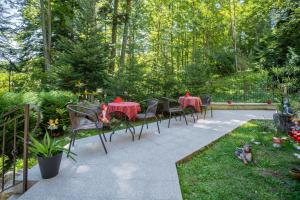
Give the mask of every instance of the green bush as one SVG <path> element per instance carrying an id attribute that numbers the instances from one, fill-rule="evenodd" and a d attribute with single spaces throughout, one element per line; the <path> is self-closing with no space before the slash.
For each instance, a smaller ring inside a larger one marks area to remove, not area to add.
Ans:
<path id="1" fill-rule="evenodd" d="M 34 90 L 35 92 L 40 86 L 40 81 L 32 79 L 32 74 L 20 73 L 13 73 L 11 76 L 11 91 L 14 92 L 26 92 Z M 1 72 L 0 70 L 0 94 L 4 94 L 8 92 L 9 90 L 9 74 L 6 72 Z"/>
<path id="2" fill-rule="evenodd" d="M 60 135 L 64 131 L 63 126 L 67 127 L 69 122 L 68 115 L 66 109 L 66 104 L 69 102 L 74 102 L 78 99 L 75 95 L 69 92 L 57 91 L 51 91 L 49 92 L 44 92 L 38 93 L 34 92 L 18 93 L 6 93 L 0 96 L 0 115 L 12 109 L 17 106 L 20 106 L 27 103 L 37 105 L 40 109 L 42 113 L 42 117 L 40 126 L 39 133 L 44 133 L 47 127 L 47 122 L 51 119 L 58 119 L 59 122 L 57 131 L 60 131 Z M 12 158 L 11 152 L 13 148 L 13 136 L 14 128 L 13 123 L 6 124 L 6 137 L 5 150 L 4 154 L 8 157 L 9 164 Z M 19 119 L 17 126 L 17 135 L 21 137 L 17 137 L 17 149 L 18 155 L 22 155 L 23 142 L 21 138 L 23 137 L 23 124 L 22 119 Z M 30 130 L 31 132 L 36 124 L 36 112 L 30 111 Z M 0 127 L 0 144 L 2 144 L 3 134 L 3 127 Z M 0 123 L 1 125 L 4 119 L 0 118 Z M 23 111 L 21 110 L 17 112 L 22 115 Z M 14 116 L 10 116 L 11 118 Z"/>
<path id="3" fill-rule="evenodd" d="M 70 92 L 56 91 L 51 91 L 49 92 L 41 92 L 39 95 L 40 103 L 39 107 L 40 106 L 42 113 L 42 118 L 41 127 L 43 128 L 47 128 L 49 120 L 53 120 L 58 119 L 58 123 L 59 122 L 57 131 L 61 133 L 63 132 L 68 124 L 69 120 L 68 114 L 66 108 L 67 103 L 72 102 L 76 102 L 77 100 L 77 96 Z"/>

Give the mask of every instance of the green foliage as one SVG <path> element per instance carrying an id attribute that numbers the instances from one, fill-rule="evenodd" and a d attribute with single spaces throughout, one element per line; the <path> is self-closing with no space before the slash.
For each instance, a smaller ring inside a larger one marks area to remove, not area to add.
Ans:
<path id="1" fill-rule="evenodd" d="M 66 89 L 71 89 L 70 86 L 74 86 L 76 81 L 80 81 L 86 84 L 86 87 L 90 90 L 95 90 L 98 88 L 103 87 L 107 76 L 107 67 L 108 47 L 104 40 L 103 36 L 99 32 L 100 30 L 96 21 L 96 13 L 95 7 L 96 1 L 94 0 L 90 1 L 80 0 L 78 2 L 79 7 L 74 13 L 72 26 L 73 30 L 72 35 L 75 36 L 71 39 L 68 37 L 62 37 L 60 41 L 60 46 L 62 50 L 59 54 L 55 70 L 59 81 L 55 83 L 61 88 Z"/>
<path id="2" fill-rule="evenodd" d="M 43 116 L 42 120 L 41 125 L 44 128 L 48 127 L 49 123 L 48 125 L 49 120 L 53 120 L 58 119 L 59 122 L 57 131 L 61 133 L 61 134 L 64 132 L 65 128 L 69 123 L 68 118 L 68 114 L 66 110 L 66 107 L 67 103 L 74 103 L 78 100 L 76 96 L 72 93 L 71 92 L 55 91 L 51 91 L 49 92 L 41 92 L 39 95 L 40 100 L 39 105 Z"/>
<path id="3" fill-rule="evenodd" d="M 4 161 L 4 168 L 8 167 L 7 166 L 8 157 L 4 155 L 4 158 L 2 155 L 0 158 L 0 176 L 2 176 L 2 170 L 3 168 L 2 169 L 3 163 L 3 159 Z"/>
<path id="4" fill-rule="evenodd" d="M 276 200 L 283 199 L 299 199 L 299 191 L 300 183 L 289 176 L 289 169 L 297 166 L 298 161 L 292 155 L 295 151 L 293 144 L 289 142 L 285 142 L 282 148 L 275 149 L 272 145 L 272 137 L 276 134 L 274 130 L 264 127 L 267 125 L 271 125 L 273 121 L 267 121 L 255 120 L 248 123 L 237 129 L 230 134 L 203 151 L 193 157 L 191 161 L 177 166 L 183 198 L 188 200 L 209 199 L 272 199 Z M 257 165 L 250 164 L 246 166 L 233 154 L 237 147 L 241 147 L 243 142 L 250 143 L 252 139 L 262 142 L 262 145 L 252 145 L 252 151 L 257 162 Z"/>
<path id="5" fill-rule="evenodd" d="M 48 132 L 46 132 L 44 136 L 42 141 L 40 141 L 31 136 L 30 139 L 29 147 L 29 151 L 34 155 L 38 157 L 46 158 L 50 158 L 62 152 L 67 153 L 68 153 L 68 149 L 64 148 L 61 142 L 61 141 L 53 139 L 49 136 Z M 70 158 L 74 160 L 74 157 L 72 156 L 76 155 L 76 154 L 70 151 L 69 154 Z"/>
<path id="6" fill-rule="evenodd" d="M 66 110 L 66 104 L 78 101 L 77 96 L 70 92 L 56 91 L 51 91 L 49 92 L 44 92 L 38 93 L 34 92 L 18 93 L 6 93 L 0 96 L 0 113 L 6 112 L 12 109 L 16 106 L 26 104 L 26 103 L 36 105 L 41 109 L 42 117 L 41 123 L 41 127 L 42 133 L 47 128 L 49 119 L 54 119 L 52 120 L 58 119 L 59 121 L 58 132 L 63 133 L 68 125 L 68 114 Z M 31 112 L 31 125 L 30 123 L 31 130 L 35 126 L 36 116 L 34 112 Z M 22 124 L 18 124 L 18 130 L 22 131 Z M 11 129 L 7 131 L 12 131 Z M 0 136 L 0 141 L 2 138 Z"/>
<path id="7" fill-rule="evenodd" d="M 297 1 L 288 0 L 280 6 L 276 7 L 274 11 L 277 16 L 277 21 L 273 30 L 261 40 L 257 50 L 257 59 L 258 63 L 266 69 L 270 71 L 270 75 L 272 75 L 274 80 L 279 87 L 285 85 L 291 88 L 299 88 L 300 86 L 300 42 L 300 33 L 297 27 L 300 27 L 300 3 Z"/>
<path id="8" fill-rule="evenodd" d="M 26 92 L 34 90 L 36 90 L 37 85 L 39 85 L 39 81 L 32 81 L 31 76 L 30 74 L 22 73 L 12 73 L 11 78 L 11 83 L 10 81 L 11 88 L 11 92 Z M 9 74 L 4 72 L 1 72 L 0 70 L 0 95 L 5 93 L 8 92 L 9 92 Z"/>

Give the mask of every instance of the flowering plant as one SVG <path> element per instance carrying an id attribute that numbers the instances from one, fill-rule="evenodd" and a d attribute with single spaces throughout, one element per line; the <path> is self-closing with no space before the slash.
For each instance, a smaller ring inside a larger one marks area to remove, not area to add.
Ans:
<path id="1" fill-rule="evenodd" d="M 48 122 L 48 127 L 47 128 L 52 131 L 58 129 L 58 123 L 59 125 L 58 119 L 52 120 L 54 119 L 50 119 Z"/>
<path id="2" fill-rule="evenodd" d="M 114 100 L 115 103 L 118 103 L 123 102 L 122 98 L 118 97 L 117 96 Z"/>

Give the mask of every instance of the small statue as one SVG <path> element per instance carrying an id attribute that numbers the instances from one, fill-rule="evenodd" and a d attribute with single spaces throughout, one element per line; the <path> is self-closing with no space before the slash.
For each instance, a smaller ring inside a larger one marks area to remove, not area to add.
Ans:
<path id="1" fill-rule="evenodd" d="M 245 165 L 252 162 L 255 164 L 256 162 L 253 157 L 252 152 L 250 145 L 246 144 L 242 147 L 244 148 L 238 148 L 235 152 L 235 154 Z"/>
<path id="2" fill-rule="evenodd" d="M 107 109 L 108 109 L 107 105 L 103 104 L 101 104 L 100 109 L 101 109 L 100 120 L 103 124 L 109 124 L 109 117 L 107 113 Z"/>
<path id="3" fill-rule="evenodd" d="M 290 105 L 289 100 L 290 99 L 285 98 L 283 101 L 283 113 L 290 115 L 293 115 L 294 114 L 293 110 Z"/>

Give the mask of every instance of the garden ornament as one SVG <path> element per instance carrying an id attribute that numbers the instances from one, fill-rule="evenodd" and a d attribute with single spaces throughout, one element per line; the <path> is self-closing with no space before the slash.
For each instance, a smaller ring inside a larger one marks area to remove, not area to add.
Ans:
<path id="1" fill-rule="evenodd" d="M 235 152 L 235 154 L 245 165 L 252 162 L 255 164 L 256 162 L 253 157 L 251 147 L 249 144 L 246 144 L 242 147 L 244 148 L 238 148 Z"/>

